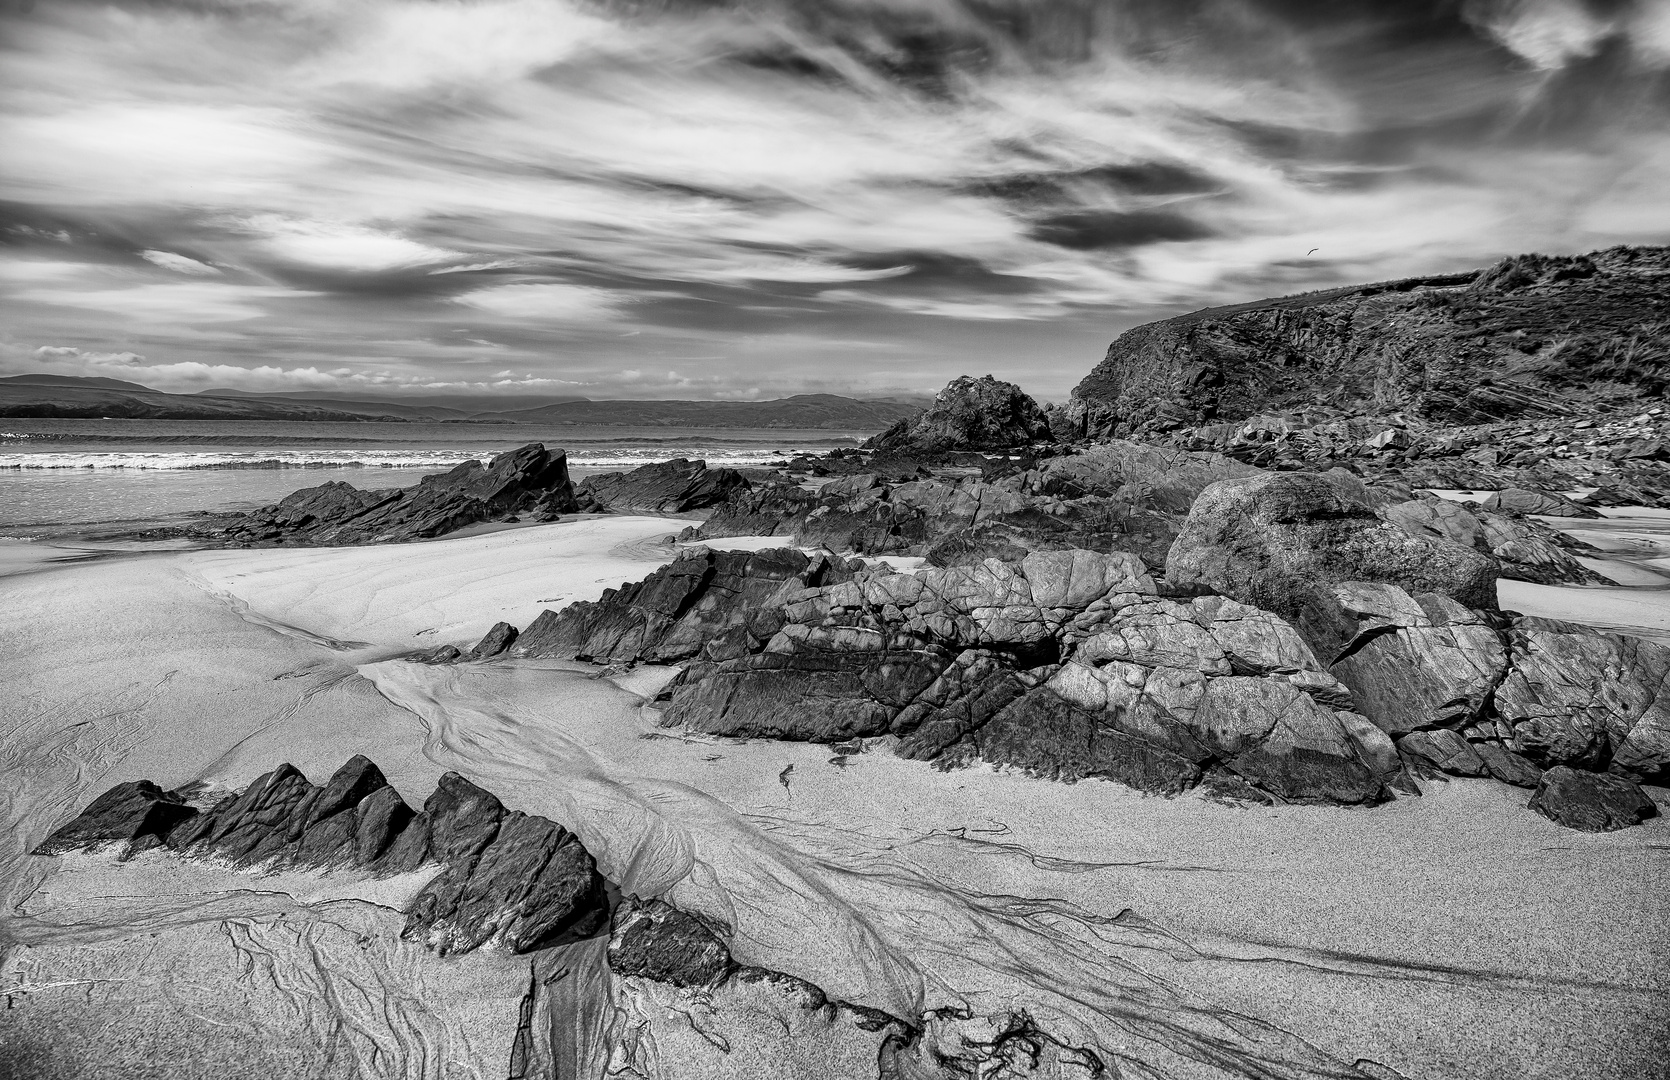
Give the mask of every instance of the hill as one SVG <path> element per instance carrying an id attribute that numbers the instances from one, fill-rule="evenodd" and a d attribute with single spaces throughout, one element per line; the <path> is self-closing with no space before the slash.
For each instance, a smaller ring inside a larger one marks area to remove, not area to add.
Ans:
<path id="1" fill-rule="evenodd" d="M 496 418 L 522 423 L 561 425 L 651 426 L 881 430 L 920 411 L 916 405 L 861 400 L 826 394 L 809 394 L 768 401 L 706 401 L 638 400 L 574 401 L 539 408 L 478 415 L 477 419 Z"/>
<path id="2" fill-rule="evenodd" d="M 1075 388 L 1068 412 L 1086 433 L 1103 434 L 1245 419 L 1258 413 L 1319 404 L 1356 414 L 1404 411 L 1442 423 L 1477 423 L 1521 416 L 1559 415 L 1582 403 L 1626 404 L 1636 398 L 1657 398 L 1670 380 L 1670 247 L 1619 247 L 1579 256 L 1518 255 L 1479 271 L 1357 286 L 1203 310 L 1134 328 L 1113 341 L 1104 360 Z"/>
<path id="3" fill-rule="evenodd" d="M 0 384 L 77 387 L 91 389 L 102 389 L 148 393 L 160 393 L 151 387 L 121 380 L 99 377 L 88 377 L 45 374 L 23 374 L 11 376 L 0 377 Z"/>
<path id="4" fill-rule="evenodd" d="M 0 417 L 21 418 L 310 421 L 362 422 L 372 420 L 403 422 L 407 418 L 390 414 L 376 415 L 332 409 L 305 402 L 279 402 L 261 399 L 231 399 L 168 394 L 150 390 L 130 391 L 95 386 L 55 383 L 42 384 L 0 379 Z"/>

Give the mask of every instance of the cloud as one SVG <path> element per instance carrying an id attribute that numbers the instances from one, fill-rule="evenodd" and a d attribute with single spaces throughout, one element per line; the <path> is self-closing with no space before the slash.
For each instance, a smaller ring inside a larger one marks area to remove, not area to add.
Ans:
<path id="1" fill-rule="evenodd" d="M 282 260 L 337 270 L 370 272 L 420 266 L 460 257 L 459 253 L 414 241 L 396 234 L 353 223 L 295 220 L 265 213 L 243 220 L 239 224 L 259 236 L 264 250 Z"/>
<path id="2" fill-rule="evenodd" d="M 217 275 L 221 272 L 213 266 L 173 252 L 147 249 L 139 252 L 142 258 L 165 269 L 192 275 Z"/>
<path id="3" fill-rule="evenodd" d="M 31 303 L 110 312 L 141 323 L 187 324 L 235 322 L 260 318 L 269 313 L 261 301 L 305 299 L 319 294 L 273 286 L 237 285 L 213 283 L 144 284 L 127 288 L 36 288 L 23 290 L 15 294 L 16 299 Z"/>
<path id="4" fill-rule="evenodd" d="M 1470 16 L 1504 46 L 1542 70 L 1555 70 L 1576 59 L 1593 55 L 1605 39 L 1615 31 L 1616 23 L 1611 19 L 1601 17 L 1579 0 L 1476 0 L 1469 4 Z"/>
<path id="5" fill-rule="evenodd" d="M 0 267 L 14 288 L 13 339 L 254 370 L 312 371 L 340 386 L 486 383 L 481 370 L 651 394 L 769 393 L 815 384 L 834 366 L 856 388 L 906 365 L 927 389 L 966 368 L 1006 368 L 1046 396 L 1063 394 L 1121 328 L 1183 308 L 1483 263 L 1514 250 L 1562 251 L 1670 238 L 1664 69 L 1670 62 L 1670 4 L 1660 0 L 1470 0 L 1454 5 L 1217 0 L 1039 4 L 1030 0 L 640 3 L 635 0 L 205 0 L 188 4 L 46 5 L 2 15 L 8 52 L 0 77 L 0 133 L 9 154 L 0 185 L 0 237 L 17 249 Z"/>
<path id="6" fill-rule="evenodd" d="M 612 318 L 630 298 L 622 294 L 592 287 L 549 283 L 525 283 L 491 287 L 466 293 L 454 298 L 455 302 L 496 314 L 515 318 L 562 322 L 590 322 Z"/>

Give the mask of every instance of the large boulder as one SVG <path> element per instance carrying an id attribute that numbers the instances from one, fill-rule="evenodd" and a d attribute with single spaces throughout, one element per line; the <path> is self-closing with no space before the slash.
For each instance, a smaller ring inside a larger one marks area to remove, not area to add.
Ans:
<path id="1" fill-rule="evenodd" d="M 1544 773 L 1529 804 L 1530 809 L 1565 827 L 1592 832 L 1614 831 L 1636 825 L 1658 814 L 1658 809 L 1637 784 L 1621 777 L 1585 772 L 1562 766 Z"/>
<path id="2" fill-rule="evenodd" d="M 194 530 L 203 537 L 234 544 L 348 545 L 401 542 L 438 537 L 470 525 L 527 516 L 546 521 L 577 509 L 564 452 L 530 444 L 494 457 L 490 462 L 466 461 L 444 474 L 426 476 L 414 487 L 366 492 L 339 481 L 295 492 L 278 503 L 247 513 L 217 515 Z"/>
<path id="3" fill-rule="evenodd" d="M 1380 518 L 1367 502 L 1325 476 L 1307 473 L 1276 473 L 1212 483 L 1196 500 L 1167 558 L 1165 579 L 1174 588 L 1218 593 L 1279 614 L 1295 623 L 1320 653 L 1330 660 L 1355 636 L 1355 627 L 1342 617 L 1330 587 L 1348 581 L 1389 583 L 1414 594 L 1437 593 L 1473 609 L 1495 610 L 1498 566 L 1491 557 L 1448 540 L 1416 538 Z"/>
<path id="4" fill-rule="evenodd" d="M 644 465 L 631 471 L 593 475 L 581 482 L 576 491 L 577 504 L 586 510 L 644 514 L 680 514 L 714 506 L 725 501 L 732 492 L 749 489 L 749 481 L 733 468 L 709 469 L 705 460 L 676 459 Z"/>
<path id="5" fill-rule="evenodd" d="M 82 814 L 53 833 L 34 852 L 44 855 L 98 847 L 115 840 L 165 845 L 184 857 L 210 859 L 237 867 L 349 869 L 380 876 L 406 874 L 436 863 L 442 869 L 413 898 L 402 934 L 442 953 L 467 951 L 495 941 L 514 952 L 528 952 L 564 935 L 595 931 L 606 921 L 609 902 L 592 857 L 574 835 L 550 820 L 507 810 L 493 795 L 453 772 L 444 775 L 420 813 L 413 813 L 370 760 L 356 754 L 321 787 L 312 784 L 294 767 L 285 763 L 204 812 L 188 805 L 180 794 L 164 792 L 148 781 L 119 785 L 95 799 Z"/>
<path id="6" fill-rule="evenodd" d="M 959 450 L 1000 450 L 1050 440 L 1049 422 L 1036 402 L 1013 384 L 987 376 L 979 378 L 963 376 L 952 381 L 937 395 L 934 404 L 917 417 L 905 419 L 863 444 L 868 449 L 884 451 L 941 452 Z"/>

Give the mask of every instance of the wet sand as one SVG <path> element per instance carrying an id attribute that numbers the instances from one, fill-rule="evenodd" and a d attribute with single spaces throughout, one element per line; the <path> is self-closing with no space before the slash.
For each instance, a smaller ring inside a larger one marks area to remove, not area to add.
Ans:
<path id="1" fill-rule="evenodd" d="M 666 519 L 606 518 L 378 549 L 174 552 L 32 566 L 2 581 L 0 807 L 11 826 L 0 845 L 0 981 L 14 1007 L 0 1013 L 0 1060 L 67 1044 L 81 1075 L 135 1074 L 136 1038 L 157 1055 L 174 1046 L 168 1076 L 226 1076 L 225 1047 L 260 1041 L 244 1064 L 291 1075 L 453 1075 L 502 1076 L 529 961 L 491 954 L 437 959 L 398 939 L 397 898 L 305 876 L 209 873 L 153 852 L 118 870 L 92 859 L 39 859 L 22 853 L 106 786 L 131 778 L 236 789 L 286 759 L 319 782 L 353 752 L 368 754 L 413 803 L 449 768 L 489 787 L 508 805 L 572 827 L 626 892 L 666 897 L 734 928 L 737 958 L 804 977 L 839 997 L 906 1015 L 931 1007 L 1025 1008 L 1042 1026 L 1123 1062 L 1129 1075 L 1181 1076 L 1619 1077 L 1662 1073 L 1670 987 L 1661 959 L 1670 949 L 1670 829 L 1663 822 L 1600 837 L 1563 830 L 1524 809 L 1525 792 L 1484 781 L 1455 781 L 1377 809 L 1227 807 L 1196 797 L 1149 799 L 1110 783 L 1055 784 L 984 768 L 947 772 L 892 757 L 883 739 L 851 757 L 814 745 L 689 738 L 659 727 L 645 700 L 666 673 L 644 668 L 612 682 L 579 665 L 535 661 L 431 668 L 399 658 L 412 648 L 470 644 L 500 618 L 524 626 L 541 608 L 592 597 L 670 557 Z M 1563 611 L 1594 590 L 1559 589 L 1545 601 Z M 710 1022 L 747 1026 L 720 1008 Z"/>

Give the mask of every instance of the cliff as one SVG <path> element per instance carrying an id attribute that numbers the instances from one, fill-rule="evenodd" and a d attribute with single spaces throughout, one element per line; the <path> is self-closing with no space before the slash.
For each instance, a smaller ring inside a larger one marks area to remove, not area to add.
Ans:
<path id="1" fill-rule="evenodd" d="M 1257 413 L 1321 405 L 1356 414 L 1405 411 L 1444 423 L 1474 423 L 1510 417 L 1563 414 L 1577 404 L 1658 397 L 1670 376 L 1670 248 L 1666 247 L 1617 247 L 1580 256 L 1517 255 L 1482 271 L 1364 285 L 1210 309 L 1134 328 L 1113 341 L 1104 360 L 1075 388 L 1067 415 L 1079 434 L 1100 435 L 1244 419 Z"/>

